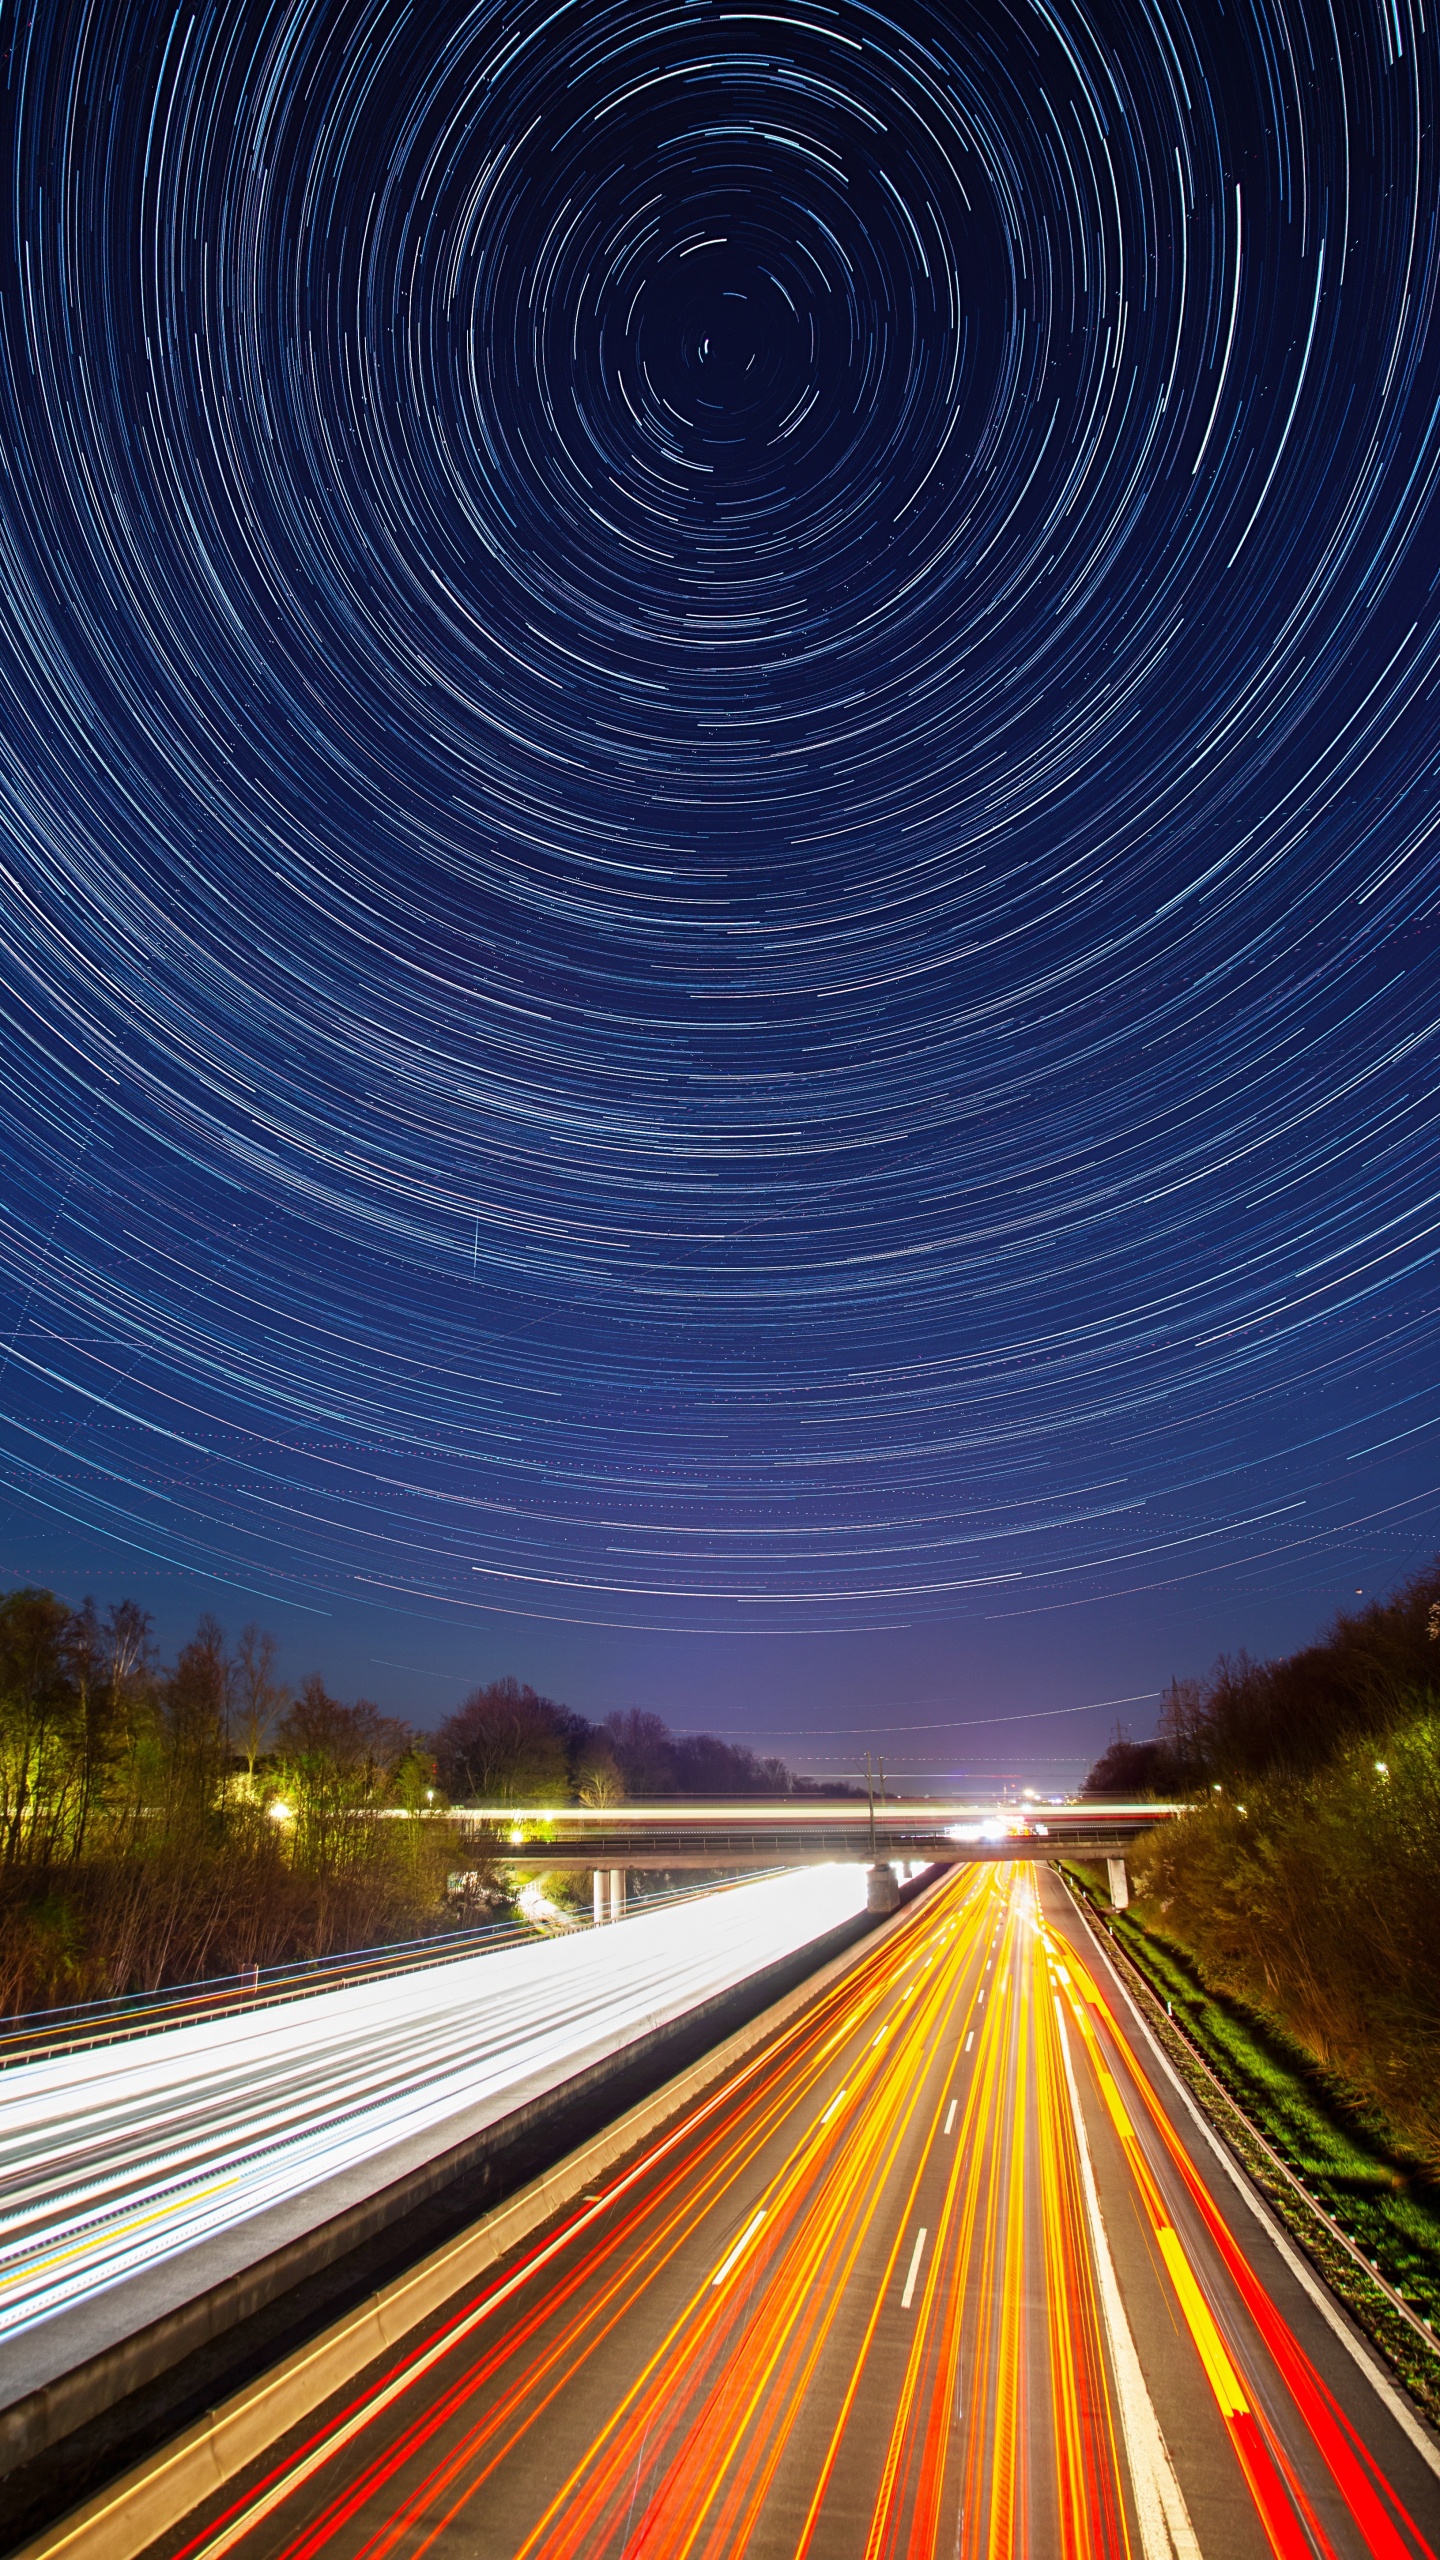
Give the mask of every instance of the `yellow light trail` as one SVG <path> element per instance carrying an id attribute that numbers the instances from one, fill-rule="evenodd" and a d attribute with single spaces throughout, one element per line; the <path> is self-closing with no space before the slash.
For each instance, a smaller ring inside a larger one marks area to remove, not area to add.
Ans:
<path id="1" fill-rule="evenodd" d="M 1140 2268 L 1162 2318 L 1194 2355 L 1193 2389 L 1209 2402 L 1237 2466 L 1231 2492 L 1276 2560 L 1422 2560 L 1428 2547 L 1389 2493 L 1238 2249 L 1091 1966 L 1046 1921 L 1034 1872 L 1011 1867 L 951 1879 L 575 2219 L 573 2242 L 545 2240 L 528 2301 L 522 2266 L 494 2289 L 506 2319 L 485 2330 L 486 2300 L 457 2307 L 455 2359 L 418 2351 L 430 2396 L 369 2453 L 362 2405 L 330 2421 L 351 2470 L 287 2540 L 275 2535 L 286 2492 L 283 2470 L 194 2537 L 174 2560 L 221 2560 L 255 2525 L 267 2560 L 422 2560 L 491 2513 L 520 2517 L 473 2546 L 518 2560 L 1072 2560 L 1203 2560 L 1136 2346 L 1096 2182 L 1103 2141 L 1109 2212 L 1128 2187 L 1155 2251 Z M 326 2458 L 324 2436 L 292 2457 L 307 2483 Z M 392 2427 L 403 2374 L 372 2386 Z M 564 2414 L 588 2390 L 589 2423 L 578 2431 Z"/>

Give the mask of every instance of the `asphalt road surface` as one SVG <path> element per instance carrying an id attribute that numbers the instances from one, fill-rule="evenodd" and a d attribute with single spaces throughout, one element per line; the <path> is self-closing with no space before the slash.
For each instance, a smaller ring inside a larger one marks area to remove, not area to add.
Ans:
<path id="1" fill-rule="evenodd" d="M 386 2186 L 542 2093 L 863 1911 L 864 1873 L 854 1866 L 808 1869 L 637 1916 L 620 1927 L 493 1948 L 470 1958 L 32 2060 L 4 2072 L 0 2092 L 0 2405 L 6 2405 Z"/>
<path id="2" fill-rule="evenodd" d="M 1232 2560 L 1425 2553 L 1440 2543 L 1440 2453 L 1200 2128 L 1052 1873 L 1015 1867 L 959 1872 L 923 1900 L 771 2043 L 466 2296 L 155 2551 L 166 2560 L 309 2560 L 461 2560 L 940 2560 Z"/>

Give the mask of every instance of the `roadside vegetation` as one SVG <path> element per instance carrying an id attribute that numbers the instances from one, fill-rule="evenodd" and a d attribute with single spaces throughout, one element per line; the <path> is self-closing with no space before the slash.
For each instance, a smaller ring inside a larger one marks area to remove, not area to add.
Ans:
<path id="1" fill-rule="evenodd" d="M 512 1678 L 478 1689 L 431 1735 L 362 1700 L 344 1703 L 314 1674 L 294 1693 L 277 1677 L 274 1639 L 251 1624 L 232 1646 L 208 1616 L 169 1665 L 160 1661 L 148 1617 L 132 1603 L 73 1609 L 47 1590 L 24 1589 L 0 1599 L 0 2016 L 19 2014 L 408 1940 L 510 1914 L 514 1880 L 498 1868 L 499 1832 L 459 1847 L 453 1826 L 429 1818 L 448 1805 L 601 1805 L 634 1796 L 786 1794 L 800 1785 L 783 1766 L 706 1735 L 675 1737 L 657 1716 L 631 1712 L 598 1727 Z"/>
<path id="2" fill-rule="evenodd" d="M 1325 1639 L 1278 1663 L 1221 1660 L 1206 1680 L 1173 1683 L 1154 1743 L 1114 1745 L 1087 1780 L 1087 1793 L 1150 1792 L 1183 1796 L 1190 1811 L 1148 1836 L 1133 1865 L 1141 1919 L 1186 1950 L 1203 1982 L 1276 2024 L 1361 2105 L 1371 2107 L 1440 2179 L 1440 1570 L 1431 1568 L 1390 1600 L 1339 1618 Z"/>
<path id="3" fill-rule="evenodd" d="M 1148 2021 L 1196 2100 L 1296 2239 L 1434 2421 L 1440 2422 L 1440 2334 L 1420 2337 L 1368 2271 L 1375 2270 L 1431 2333 L 1440 2333 L 1440 2195 L 1423 2160 L 1318 2066 L 1313 2056 L 1269 2020 L 1205 1986 L 1187 1952 L 1131 1911 L 1113 1912 L 1103 1880 L 1089 1869 L 1067 1867 L 1065 1874 L 1134 1971 L 1129 1977 Z M 1353 2245 L 1348 2250 L 1330 2224 Z"/>
<path id="4" fill-rule="evenodd" d="M 1223 1658 L 1205 1679 L 1173 1682 L 1152 1742 L 1116 1741 L 1089 1776 L 1086 1793 L 1177 1798 L 1188 1810 L 1142 1838 L 1131 1857 L 1132 1909 L 1113 1914 L 1095 1878 L 1082 1879 L 1111 1930 L 1218 2079 L 1309 2192 L 1422 2318 L 1440 2329 L 1440 1568 L 1430 1568 L 1390 1599 L 1339 1617 L 1323 1640 L 1275 1663 Z M 1427 2406 L 1440 2403 L 1429 2353 L 1416 2341 Z"/>

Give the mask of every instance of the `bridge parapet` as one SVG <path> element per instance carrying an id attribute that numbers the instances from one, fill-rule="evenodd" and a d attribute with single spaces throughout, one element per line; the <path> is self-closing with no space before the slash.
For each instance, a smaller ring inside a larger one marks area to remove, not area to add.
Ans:
<path id="1" fill-rule="evenodd" d="M 1067 1857 L 1099 1861 L 1122 1854 L 1139 1834 L 1185 1810 L 1174 1804 L 1085 1804 L 1020 1808 L 961 1804 L 899 1803 L 871 1812 L 867 1805 L 751 1804 L 700 1806 L 651 1805 L 603 1808 L 455 1808 L 443 1818 L 482 1838 L 490 1856 L 519 1863 L 600 1870 L 709 1868 L 844 1863 L 906 1862 L 926 1865 Z"/>

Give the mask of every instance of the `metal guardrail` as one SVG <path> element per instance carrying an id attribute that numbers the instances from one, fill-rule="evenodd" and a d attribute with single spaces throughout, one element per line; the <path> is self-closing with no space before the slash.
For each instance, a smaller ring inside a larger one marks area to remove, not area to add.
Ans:
<path id="1" fill-rule="evenodd" d="M 458 1962 L 534 1940 L 538 1930 L 525 1920 L 504 1920 L 470 1930 L 438 1932 L 428 1938 L 262 1967 L 200 1981 L 0 2019 L 0 2071 L 40 2058 L 112 2043 L 390 1977 Z M 688 1902 L 710 1888 L 690 1886 L 631 1896 L 626 1917 L 637 1917 L 663 1906 Z M 588 1916 L 576 1915 L 574 1927 L 587 1931 L 592 1924 Z M 767 1863 L 769 1872 L 778 1872 L 773 1848 Z"/>

